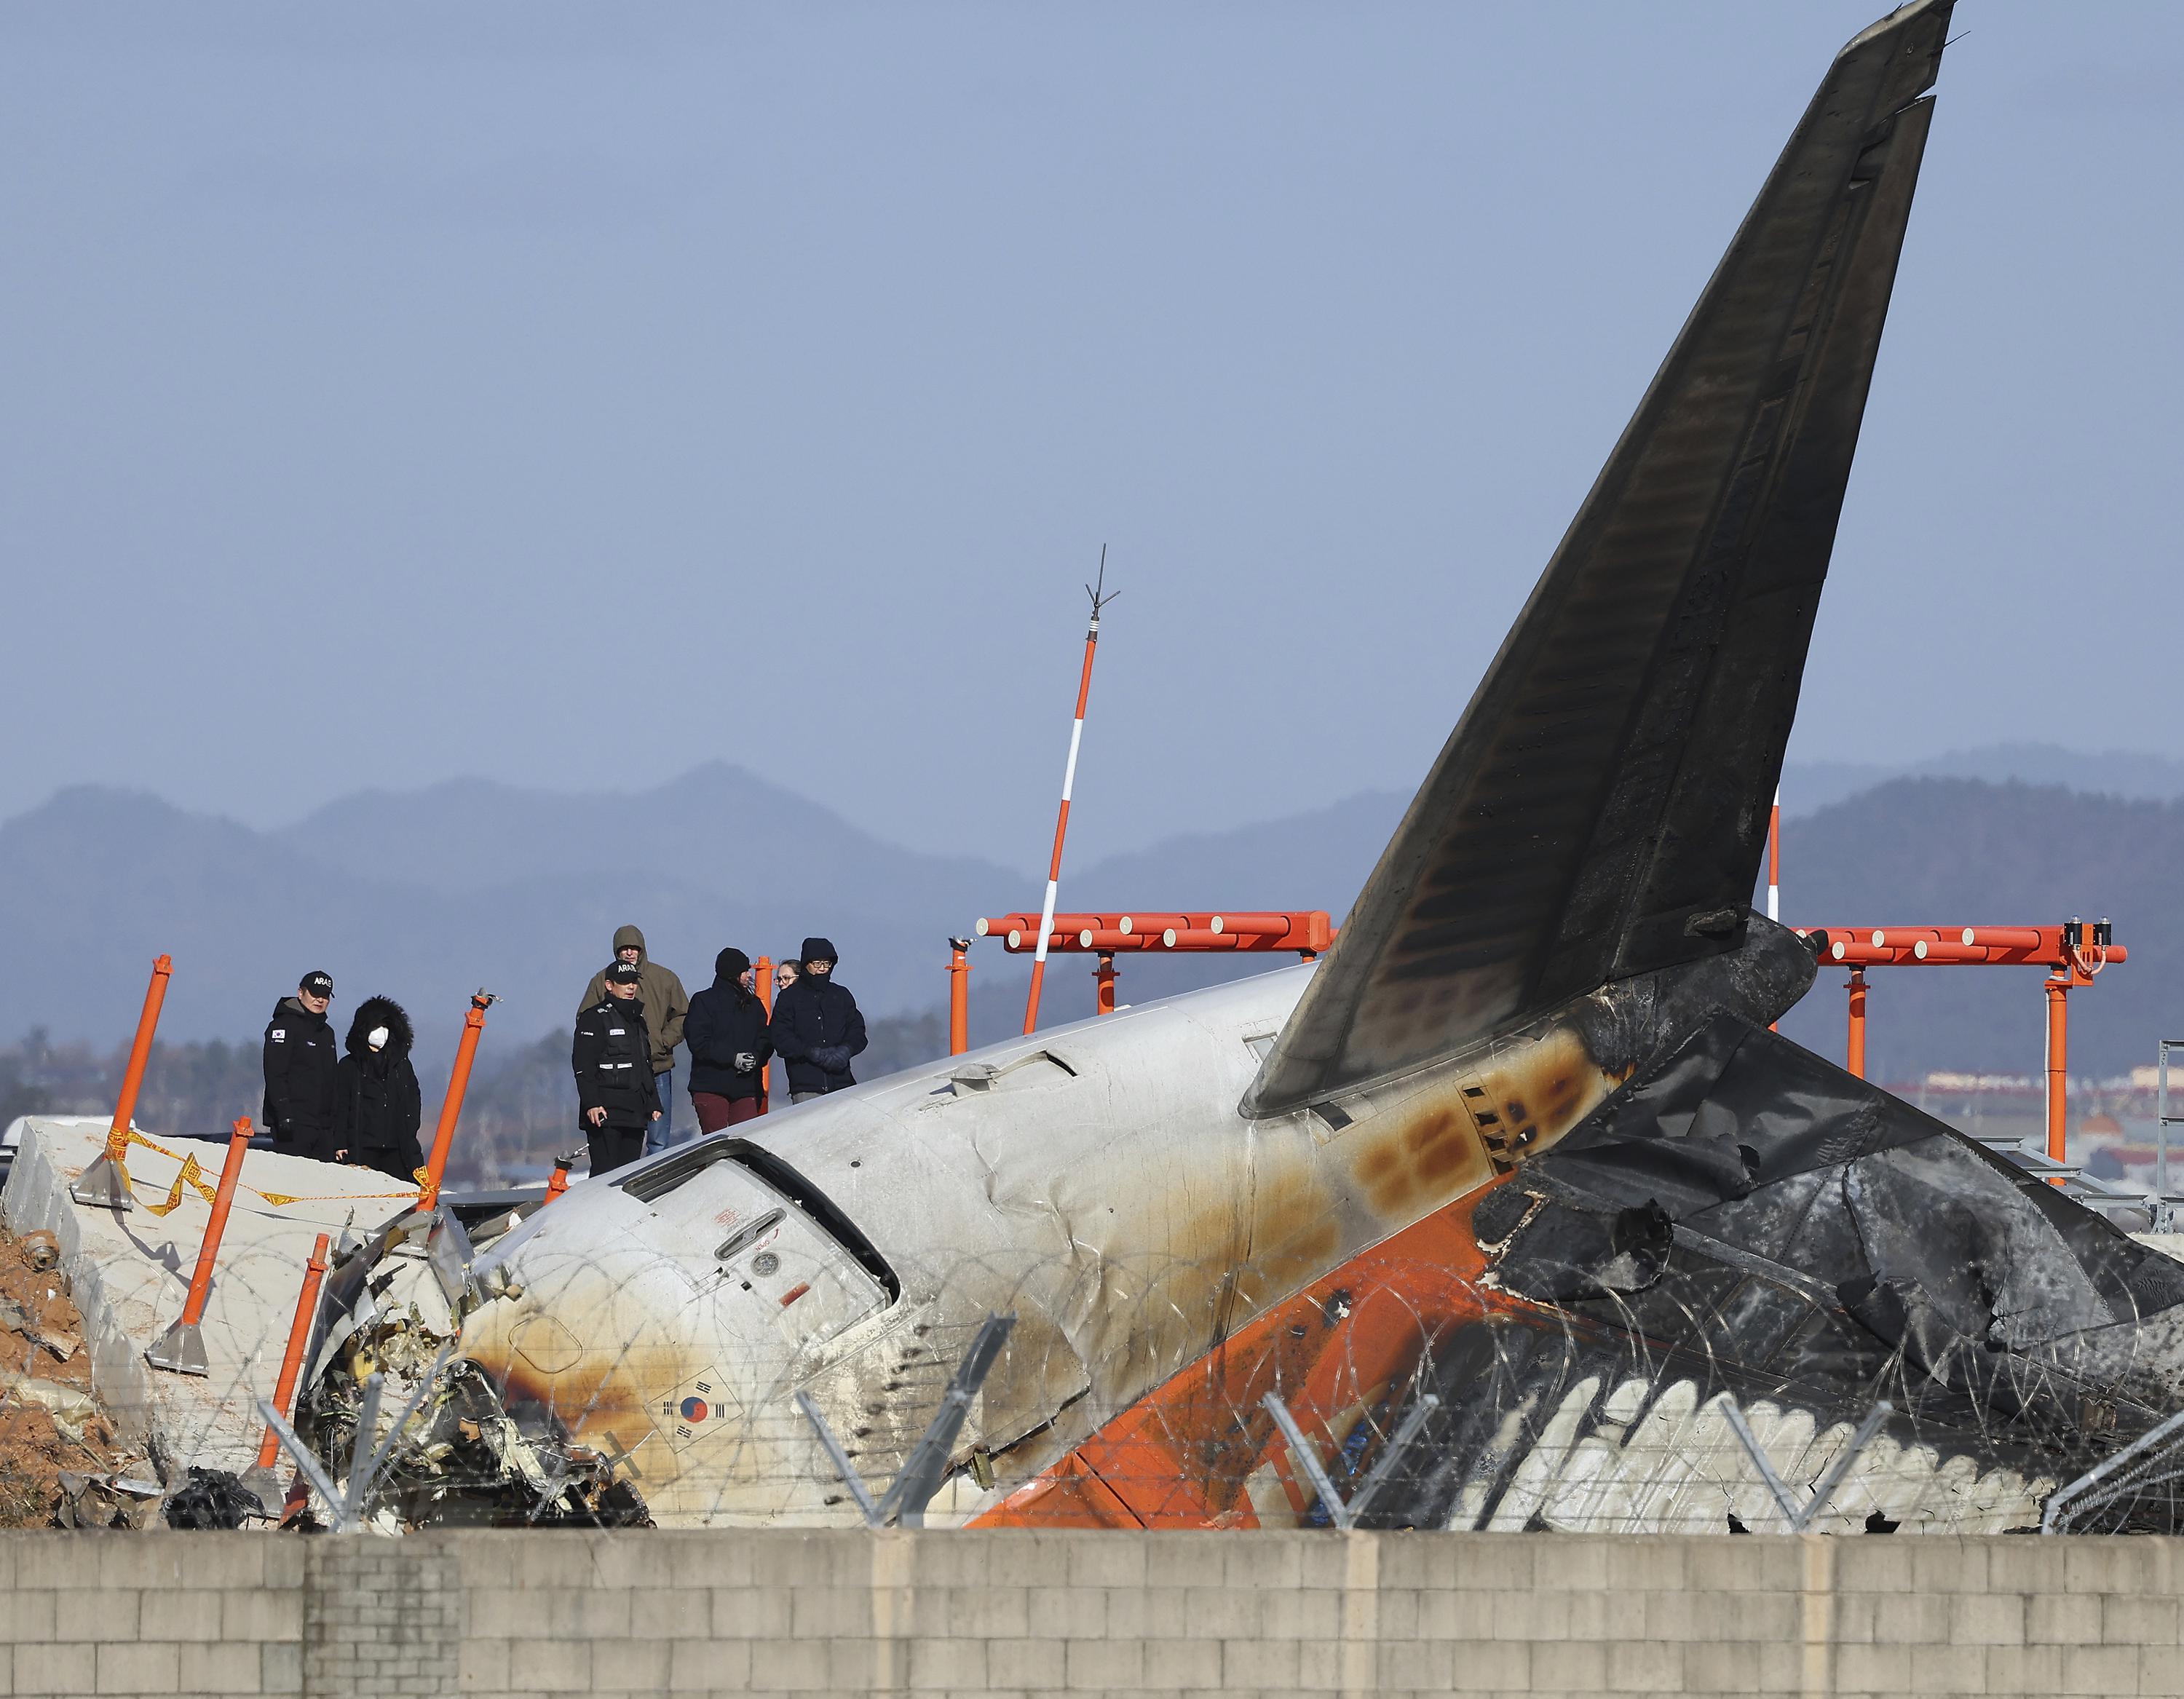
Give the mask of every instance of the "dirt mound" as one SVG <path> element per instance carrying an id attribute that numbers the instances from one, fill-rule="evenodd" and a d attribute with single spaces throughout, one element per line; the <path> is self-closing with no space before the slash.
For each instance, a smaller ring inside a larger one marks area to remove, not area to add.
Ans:
<path id="1" fill-rule="evenodd" d="M 86 1478 L 151 1479 L 142 1454 L 119 1443 L 92 1394 L 89 1356 L 82 1343 L 81 1321 L 65 1278 L 55 1266 L 50 1234 L 34 1234 L 23 1239 L 0 1231 L 0 1529 L 48 1527 L 59 1514 L 69 1525 L 111 1525 L 116 1517 L 131 1524 L 141 1519 L 141 1505 L 157 1501 L 85 1485 Z"/>

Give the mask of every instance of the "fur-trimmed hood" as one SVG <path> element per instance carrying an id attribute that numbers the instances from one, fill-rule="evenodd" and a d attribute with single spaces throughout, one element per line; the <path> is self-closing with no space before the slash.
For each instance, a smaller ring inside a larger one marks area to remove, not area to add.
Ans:
<path id="1" fill-rule="evenodd" d="M 372 995 L 359 1005 L 353 1018 L 345 1044 L 346 1053 L 355 1057 L 371 1055 L 367 1039 L 373 1029 L 384 1025 L 389 1031 L 388 1041 L 381 1054 L 391 1059 L 406 1056 L 411 1049 L 414 1035 L 410 1022 L 402 1007 L 389 998 Z"/>

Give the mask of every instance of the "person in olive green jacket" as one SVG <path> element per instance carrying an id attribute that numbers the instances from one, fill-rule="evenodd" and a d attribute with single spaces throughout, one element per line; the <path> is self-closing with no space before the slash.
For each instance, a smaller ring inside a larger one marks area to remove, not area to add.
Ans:
<path id="1" fill-rule="evenodd" d="M 616 960 L 638 968 L 639 999 L 650 1041 L 652 1063 L 661 1112 L 647 1135 L 647 1154 L 673 1144 L 675 1050 L 681 1045 L 690 1000 L 677 974 L 648 956 L 643 932 L 634 925 L 625 925 L 616 929 L 613 939 Z M 591 978 L 577 1014 L 598 1005 L 606 994 L 604 968 Z"/>

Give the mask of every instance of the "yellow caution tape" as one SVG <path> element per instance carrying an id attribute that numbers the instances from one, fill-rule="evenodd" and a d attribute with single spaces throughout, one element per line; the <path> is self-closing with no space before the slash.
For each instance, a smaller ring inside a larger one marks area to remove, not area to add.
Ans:
<path id="1" fill-rule="evenodd" d="M 142 1145 L 181 1164 L 181 1168 L 164 1204 L 144 1206 L 151 1213 L 162 1217 L 179 1206 L 185 1186 L 194 1188 L 209 1206 L 216 1199 L 216 1189 L 202 1178 L 203 1170 L 196 1155 L 183 1156 L 131 1129 L 128 1142 Z M 375 1194 L 288 1195 L 269 1192 L 238 1183 L 239 1189 L 251 1192 L 270 1206 L 276 1208 L 300 1201 L 341 1202 L 389 1200 L 415 1200 L 421 1197 L 426 1175 L 424 1169 L 417 1169 L 418 1189 Z M 128 1183 L 125 1167 L 120 1164 L 125 1185 Z"/>

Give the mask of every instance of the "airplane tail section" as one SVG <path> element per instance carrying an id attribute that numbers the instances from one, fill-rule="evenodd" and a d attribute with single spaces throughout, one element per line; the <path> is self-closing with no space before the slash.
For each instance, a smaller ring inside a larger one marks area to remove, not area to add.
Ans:
<path id="1" fill-rule="evenodd" d="M 1418 1067 L 1603 983 L 1738 948 L 1754 880 L 1919 171 L 1953 0 L 1915 0 L 1857 36 L 1841 50 L 1382 858 L 1245 1100 L 1247 1113 L 1274 1114 Z"/>

